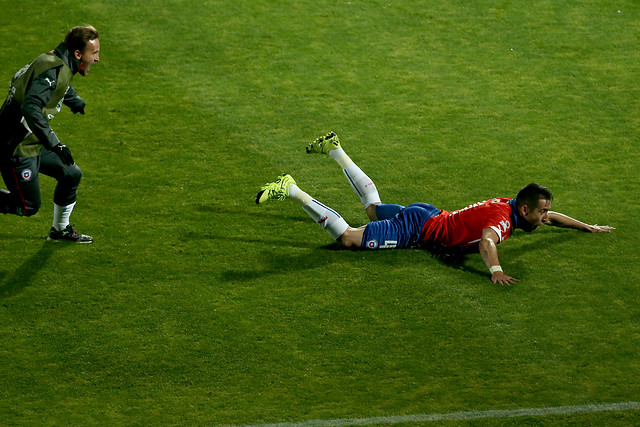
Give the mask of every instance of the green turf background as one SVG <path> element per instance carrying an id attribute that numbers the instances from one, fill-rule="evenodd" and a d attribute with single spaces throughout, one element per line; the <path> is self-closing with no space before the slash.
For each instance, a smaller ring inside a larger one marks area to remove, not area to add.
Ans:
<path id="1" fill-rule="evenodd" d="M 286 1 L 64 1 L 0 0 L 0 81 L 7 90 L 12 74 L 41 53 L 56 47 L 71 26 L 91 23 L 101 31 L 101 59 L 86 78 L 76 77 L 74 87 L 87 102 L 85 117 L 62 112 L 52 125 L 85 173 L 72 223 L 96 239 L 93 245 L 49 245 L 44 240 L 51 224 L 53 181 L 42 177 L 43 209 L 34 218 L 0 217 L 0 424 L 145 424 L 237 425 L 259 423 L 640 401 L 640 316 L 638 255 L 640 78 L 640 6 L 637 1 Z M 610 236 L 547 228 L 529 235 L 519 232 L 499 247 L 503 268 L 521 281 L 509 289 L 492 285 L 480 256 L 469 256 L 461 269 L 447 266 L 423 251 L 341 252 L 294 202 L 254 205 L 255 191 L 284 171 L 292 174 L 303 189 L 341 213 L 354 226 L 367 219 L 337 165 L 328 158 L 304 154 L 305 143 L 334 129 L 351 157 L 374 179 L 384 202 L 406 204 L 422 200 L 450 211 L 493 196 L 513 196 L 525 183 L 540 181 L 555 191 L 554 209 L 588 222 L 616 226 Z M 537 417 L 510 421 L 531 424 L 631 424 L 640 411 Z"/>

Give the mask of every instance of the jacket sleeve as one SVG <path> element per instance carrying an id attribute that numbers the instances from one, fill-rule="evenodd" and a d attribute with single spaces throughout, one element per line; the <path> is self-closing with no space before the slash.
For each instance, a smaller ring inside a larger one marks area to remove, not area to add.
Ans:
<path id="1" fill-rule="evenodd" d="M 50 149 L 59 144 L 60 141 L 49 124 L 42 110 L 50 100 L 56 88 L 57 82 L 57 69 L 53 68 L 44 72 L 34 79 L 26 91 L 24 100 L 21 107 L 22 113 L 31 131 L 38 139 L 43 146 Z"/>
<path id="2" fill-rule="evenodd" d="M 72 86 L 69 86 L 65 94 L 63 102 L 67 107 L 69 107 L 74 114 L 80 112 L 78 113 L 84 114 L 84 108 L 86 104 L 84 100 L 80 97 Z"/>

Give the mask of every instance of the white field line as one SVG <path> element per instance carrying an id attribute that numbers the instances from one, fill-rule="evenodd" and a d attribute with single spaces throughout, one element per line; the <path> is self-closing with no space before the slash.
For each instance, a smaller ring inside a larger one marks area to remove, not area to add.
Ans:
<path id="1" fill-rule="evenodd" d="M 608 403 L 540 408 L 532 408 L 509 410 L 467 411 L 461 412 L 434 414 L 423 414 L 373 417 L 369 418 L 351 418 L 320 420 L 312 420 L 297 422 L 286 422 L 267 424 L 260 424 L 246 427 L 311 427 L 364 425 L 427 422 L 466 420 L 486 418 L 492 418 L 496 419 L 529 416 L 568 415 L 582 413 L 592 413 L 610 411 L 623 411 L 640 409 L 640 402 L 621 402 L 617 403 Z"/>

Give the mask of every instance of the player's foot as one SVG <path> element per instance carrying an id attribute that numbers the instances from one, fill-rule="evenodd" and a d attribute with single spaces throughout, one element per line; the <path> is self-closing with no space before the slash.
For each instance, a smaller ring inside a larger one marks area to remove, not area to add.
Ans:
<path id="1" fill-rule="evenodd" d="M 283 200 L 289 196 L 289 184 L 296 184 L 295 180 L 288 174 L 283 174 L 274 182 L 265 184 L 257 194 L 256 197 L 256 204 L 261 204 L 269 200 Z"/>
<path id="2" fill-rule="evenodd" d="M 328 154 L 330 150 L 336 149 L 340 147 L 339 139 L 336 133 L 332 131 L 328 134 L 326 136 L 322 136 L 316 139 L 312 142 L 308 144 L 305 151 L 309 154 L 313 153 Z"/>
<path id="3" fill-rule="evenodd" d="M 79 233 L 73 229 L 72 225 L 68 225 L 65 229 L 59 231 L 52 227 L 50 231 L 49 237 L 46 239 L 49 241 L 68 241 L 78 243 L 92 243 L 94 239 L 90 236 Z"/>

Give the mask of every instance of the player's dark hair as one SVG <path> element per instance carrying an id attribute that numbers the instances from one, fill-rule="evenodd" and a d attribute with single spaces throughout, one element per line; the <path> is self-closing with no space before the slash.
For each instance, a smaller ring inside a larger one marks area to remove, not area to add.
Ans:
<path id="1" fill-rule="evenodd" d="M 542 199 L 552 201 L 553 199 L 553 194 L 548 188 L 541 185 L 537 183 L 531 183 L 520 190 L 516 198 L 516 204 L 518 208 L 524 205 L 533 206 L 538 204 L 538 201 Z"/>
<path id="2" fill-rule="evenodd" d="M 77 50 L 82 52 L 86 47 L 87 43 L 91 41 L 99 38 L 99 34 L 97 30 L 93 26 L 89 25 L 83 26 L 78 26 L 71 29 L 67 34 L 64 40 L 68 50 L 73 53 Z"/>

